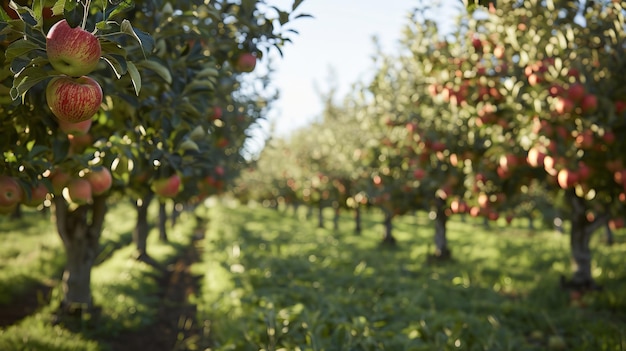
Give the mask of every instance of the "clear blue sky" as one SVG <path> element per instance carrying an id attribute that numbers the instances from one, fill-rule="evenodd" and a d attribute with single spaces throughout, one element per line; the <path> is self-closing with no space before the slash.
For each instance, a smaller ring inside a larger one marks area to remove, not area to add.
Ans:
<path id="1" fill-rule="evenodd" d="M 338 98 L 343 97 L 353 83 L 368 80 L 373 66 L 372 57 L 376 50 L 372 38 L 376 36 L 384 52 L 392 52 L 396 46 L 410 11 L 421 2 L 413 0 L 304 0 L 296 12 L 311 14 L 314 18 L 301 18 L 289 25 L 299 32 L 283 50 L 284 56 L 273 60 L 274 74 L 271 80 L 280 91 L 281 97 L 274 105 L 269 121 L 274 124 L 274 135 L 284 136 L 295 129 L 304 126 L 321 113 L 322 105 L 317 89 L 324 92 L 328 91 L 331 69 L 334 75 L 332 78 L 339 89 Z M 268 4 L 284 9 L 290 9 L 294 0 L 269 0 Z M 264 124 L 264 133 L 269 134 L 269 125 Z M 257 142 L 252 143 L 257 147 L 263 147 Z"/>

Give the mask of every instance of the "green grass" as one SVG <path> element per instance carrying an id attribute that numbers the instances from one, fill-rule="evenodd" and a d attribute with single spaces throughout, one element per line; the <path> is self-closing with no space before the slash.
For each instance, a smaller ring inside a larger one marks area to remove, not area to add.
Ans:
<path id="1" fill-rule="evenodd" d="M 505 226 L 499 222 L 489 230 L 484 229 L 482 223 L 468 218 L 466 224 L 453 217 L 448 226 L 449 239 L 455 261 L 442 264 L 426 265 L 426 257 L 433 249 L 432 241 L 433 229 L 425 213 L 400 218 L 394 222 L 395 234 L 399 244 L 397 249 L 379 248 L 382 231 L 381 216 L 375 212 L 365 214 L 363 236 L 353 235 L 351 218 L 342 217 L 339 231 L 316 227 L 316 217 L 304 222 L 302 215 L 260 208 L 216 208 L 209 209 L 210 225 L 205 244 L 204 262 L 195 266 L 195 271 L 205 275 L 202 293 L 198 301 L 201 322 L 211 321 L 212 350 L 544 350 L 557 337 L 564 339 L 568 350 L 623 350 L 626 346 L 626 270 L 623 264 L 626 247 L 623 232 L 618 233 L 618 243 L 610 248 L 601 243 L 599 235 L 594 237 L 594 274 L 598 282 L 605 285 L 606 291 L 586 295 L 584 308 L 571 306 L 568 294 L 558 288 L 559 274 L 569 275 L 568 237 L 551 231 L 537 231 Z"/>
<path id="2" fill-rule="evenodd" d="M 64 327 L 51 325 L 53 314 L 60 298 L 58 287 L 53 290 L 52 303 L 15 325 L 0 330 L 0 350 L 40 350 L 59 351 L 92 350 L 105 351 L 110 349 L 105 341 L 123 332 L 136 331 L 154 323 L 159 304 L 157 279 L 161 273 L 157 268 L 135 260 L 133 255 L 134 247 L 130 242 L 121 246 L 114 238 L 124 238 L 134 224 L 133 212 L 125 205 L 115 206 L 107 219 L 107 224 L 102 241 L 103 247 L 111 245 L 117 248 L 102 257 L 103 261 L 92 270 L 92 292 L 95 304 L 101 309 L 99 316 L 85 316 L 82 320 Z M 195 223 L 194 216 L 188 213 L 183 213 L 177 225 L 168 232 L 169 243 L 163 243 L 158 240 L 158 234 L 155 228 L 151 233 L 148 240 L 148 252 L 160 265 L 165 266 L 172 262 L 179 253 L 191 244 Z"/>
<path id="3" fill-rule="evenodd" d="M 60 277 L 65 263 L 65 255 L 61 240 L 57 232 L 55 223 L 49 214 L 43 214 L 31 209 L 24 208 L 22 219 L 11 219 L 7 217 L 0 217 L 0 237 L 2 241 L 0 248 L 0 306 L 9 303 L 37 284 L 55 285 Z M 130 243 L 132 239 L 132 230 L 134 226 L 133 211 L 128 205 L 118 205 L 112 207 L 106 218 L 106 222 L 100 242 L 101 252 L 96 263 L 101 262 L 119 248 Z"/>

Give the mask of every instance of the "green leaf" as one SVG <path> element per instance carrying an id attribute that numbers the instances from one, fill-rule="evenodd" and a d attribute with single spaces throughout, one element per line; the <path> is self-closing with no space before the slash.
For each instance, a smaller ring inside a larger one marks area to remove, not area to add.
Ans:
<path id="1" fill-rule="evenodd" d="M 154 47 L 154 41 L 152 37 L 148 34 L 140 31 L 134 28 L 128 20 L 124 19 L 121 24 L 120 27 L 121 32 L 135 38 L 142 48 L 144 55 L 145 56 L 153 51 Z"/>
<path id="2" fill-rule="evenodd" d="M 127 72 L 127 63 L 125 58 L 117 55 L 103 55 L 102 57 L 109 65 L 113 70 L 115 74 L 118 79 Z"/>
<path id="3" fill-rule="evenodd" d="M 14 101 L 19 97 L 24 95 L 29 89 L 40 82 L 47 79 L 49 76 L 45 70 L 40 67 L 29 67 L 20 72 L 19 74 L 14 80 L 13 86 L 11 90 L 11 96 Z"/>
<path id="4" fill-rule="evenodd" d="M 126 57 L 126 50 L 118 44 L 112 41 L 108 40 L 103 40 L 101 39 L 100 41 L 102 53 L 107 54 L 115 55 L 119 56 Z"/>
<path id="5" fill-rule="evenodd" d="M 4 9 L 5 8 L 0 7 L 0 21 L 7 22 L 11 20 L 12 20 Z"/>
<path id="6" fill-rule="evenodd" d="M 107 9 L 105 19 L 107 19 L 121 13 L 131 9 L 134 8 L 134 1 L 132 0 L 122 0 L 124 1 L 119 1 L 115 6 L 109 9 Z"/>
<path id="7" fill-rule="evenodd" d="M 154 61 L 150 60 L 143 60 L 136 64 L 140 67 L 141 67 L 152 70 L 153 71 L 169 84 L 173 83 L 172 82 L 172 77 L 170 72 L 168 68 Z"/>
<path id="8" fill-rule="evenodd" d="M 300 6 L 303 1 L 304 0 L 294 0 L 294 2 L 292 6 L 292 11 L 294 11 Z"/>
<path id="9" fill-rule="evenodd" d="M 141 77 L 137 68 L 133 62 L 128 61 L 127 64 L 128 68 L 128 72 L 130 75 L 131 80 L 133 84 L 136 94 L 137 95 L 139 95 L 141 88 Z"/>
<path id="10" fill-rule="evenodd" d="M 26 55 L 32 51 L 40 48 L 36 43 L 23 39 L 21 39 L 14 42 L 7 48 L 6 55 L 6 60 L 11 61 L 17 57 L 21 57 Z"/>

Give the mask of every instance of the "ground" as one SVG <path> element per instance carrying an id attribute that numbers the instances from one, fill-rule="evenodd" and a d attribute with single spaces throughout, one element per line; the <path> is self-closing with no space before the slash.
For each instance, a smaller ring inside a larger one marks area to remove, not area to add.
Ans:
<path id="1" fill-rule="evenodd" d="M 114 337 L 101 339 L 103 346 L 108 345 L 111 350 L 122 351 L 150 350 L 161 351 L 186 350 L 190 344 L 194 344 L 203 329 L 196 321 L 196 306 L 189 302 L 189 297 L 197 292 L 199 282 L 197 277 L 192 276 L 190 269 L 191 265 L 199 260 L 200 252 L 198 245 L 202 236 L 200 230 L 193 245 L 188 248 L 171 264 L 160 269 L 162 273 L 158 279 L 160 290 L 159 296 L 161 300 L 159 304 L 160 308 L 157 314 L 157 321 L 149 327 L 142 330 L 122 333 Z M 7 306 L 2 306 L 2 312 L 0 316 L 0 328 L 17 323 L 22 319 L 36 312 L 38 308 L 50 302 L 50 295 L 53 287 L 51 285 L 39 284 L 23 294 L 20 299 Z"/>

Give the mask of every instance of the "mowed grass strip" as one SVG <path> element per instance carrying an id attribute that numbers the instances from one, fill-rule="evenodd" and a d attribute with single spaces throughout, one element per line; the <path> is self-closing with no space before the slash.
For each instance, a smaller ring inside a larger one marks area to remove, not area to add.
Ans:
<path id="1" fill-rule="evenodd" d="M 36 350 L 59 351 L 91 350 L 106 351 L 111 349 L 106 340 L 114 339 L 123 332 L 136 331 L 153 323 L 159 306 L 159 288 L 157 280 L 162 273 L 159 268 L 134 260 L 134 246 L 129 243 L 109 254 L 107 259 L 92 269 L 92 292 L 95 303 L 99 309 L 98 315 L 87 315 L 82 319 L 63 327 L 59 325 L 52 325 L 54 311 L 60 300 L 60 293 L 58 285 L 53 291 L 51 304 L 43 308 L 37 313 L 26 318 L 17 324 L 0 330 L 0 350 Z M 169 229 L 168 235 L 169 243 L 159 242 L 157 228 L 152 230 L 148 240 L 148 252 L 162 268 L 174 261 L 177 255 L 191 244 L 196 223 L 193 214 L 183 213 L 175 227 Z M 128 217 L 107 218 L 107 238 L 126 233 L 135 224 L 132 209 Z M 124 213 L 129 213 L 129 207 L 125 207 Z"/>
<path id="2" fill-rule="evenodd" d="M 594 236 L 594 274 L 598 282 L 605 285 L 605 291 L 592 293 L 573 305 L 567 292 L 558 288 L 560 274 L 570 275 L 568 237 L 551 230 L 529 230 L 495 221 L 487 231 L 481 221 L 469 218 L 464 222 L 454 216 L 449 223 L 449 238 L 454 261 L 440 264 L 426 264 L 426 257 L 433 250 L 432 237 L 434 230 L 426 213 L 398 218 L 393 224 L 399 247 L 392 249 L 379 247 L 382 232 L 381 215 L 374 210 L 364 214 L 364 231 L 362 236 L 354 235 L 351 214 L 342 216 L 338 232 L 332 229 L 330 213 L 326 213 L 326 228 L 317 228 L 317 217 L 305 221 L 302 213 L 241 206 L 237 207 L 217 207 L 207 210 L 211 220 L 205 241 L 204 262 L 195 266 L 195 271 L 205 275 L 199 303 L 200 322 L 210 326 L 209 338 L 213 350 L 541 350 L 549 349 L 588 350 L 620 350 L 626 348 L 626 268 L 623 263 L 626 252 L 624 232 L 617 233 L 617 243 L 610 248 L 603 244 L 601 235 Z"/>

